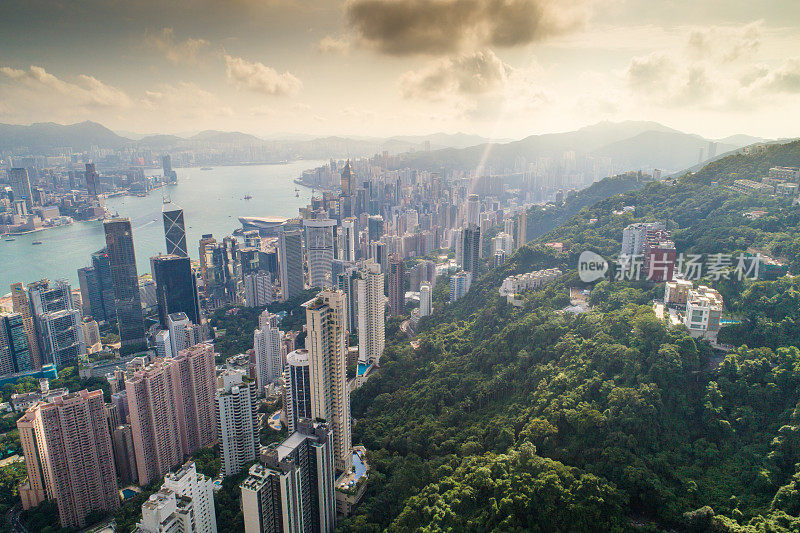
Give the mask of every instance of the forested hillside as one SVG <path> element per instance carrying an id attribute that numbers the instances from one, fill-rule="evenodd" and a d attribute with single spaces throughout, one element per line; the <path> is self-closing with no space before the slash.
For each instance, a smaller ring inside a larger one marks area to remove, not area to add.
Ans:
<path id="1" fill-rule="evenodd" d="M 724 294 L 726 310 L 744 320 L 725 340 L 737 346 L 727 355 L 692 337 L 683 326 L 670 328 L 652 312 L 652 301 L 663 295 L 663 283 L 603 281 L 591 288 L 590 312 L 576 315 L 562 310 L 569 305 L 569 287 L 582 286 L 575 272 L 578 253 L 589 248 L 611 259 L 618 251 L 623 227 L 636 220 L 663 220 L 672 231 L 679 252 L 711 254 L 756 250 L 789 260 L 791 273 L 800 271 L 800 214 L 789 198 L 739 193 L 727 187 L 736 178 L 760 179 L 772 165 L 800 165 L 800 143 L 771 147 L 764 156 L 731 156 L 673 182 L 654 183 L 566 211 L 567 207 L 532 210 L 529 216 L 539 227 L 534 241 L 517 251 L 509 261 L 476 281 L 467 296 L 452 305 L 439 305 L 432 316 L 422 320 L 416 349 L 398 332 L 388 341 L 380 372 L 352 395 L 354 441 L 366 445 L 373 470 L 367 495 L 355 515 L 340 525 L 347 531 L 525 531 L 798 531 L 800 519 L 800 351 L 797 347 L 800 284 L 790 277 L 774 281 L 705 280 Z M 508 305 L 496 290 L 506 275 L 559 265 L 566 273 L 555 283 L 527 295 L 522 309 Z M 541 244 L 554 240 L 565 244 L 563 254 Z M 754 209 L 767 212 L 758 219 L 744 215 Z"/>

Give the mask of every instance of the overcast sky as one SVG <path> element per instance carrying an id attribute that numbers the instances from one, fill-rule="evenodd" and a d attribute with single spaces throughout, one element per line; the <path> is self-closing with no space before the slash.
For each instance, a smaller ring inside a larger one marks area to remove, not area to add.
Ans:
<path id="1" fill-rule="evenodd" d="M 603 120 L 653 120 L 681 130 L 716 138 L 742 133 L 773 138 L 800 135 L 800 7 L 795 0 L 387 0 L 169 0 L 5 0 L 0 3 L 0 123 L 98 121 L 116 130 L 144 133 L 177 133 L 212 129 L 235 130 L 264 135 L 286 132 L 318 134 L 385 135 L 462 131 L 503 138 L 573 129 Z"/>

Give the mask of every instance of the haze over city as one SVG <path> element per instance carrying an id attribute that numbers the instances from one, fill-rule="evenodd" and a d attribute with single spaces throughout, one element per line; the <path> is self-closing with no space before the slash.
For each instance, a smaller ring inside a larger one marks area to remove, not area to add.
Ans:
<path id="1" fill-rule="evenodd" d="M 654 120 L 676 129 L 717 139 L 741 133 L 768 138 L 797 136 L 795 124 L 785 118 L 800 94 L 800 14 L 791 0 L 761 3 L 744 1 L 548 0 L 361 0 L 337 1 L 283 0 L 219 2 L 204 0 L 111 2 L 84 0 L 77 2 L 4 2 L 0 9 L 0 123 L 97 121 L 116 131 L 135 133 L 190 133 L 210 129 L 241 131 L 263 136 L 285 134 L 381 136 L 463 131 L 493 138 L 520 138 L 532 134 L 570 130 L 604 120 Z"/>

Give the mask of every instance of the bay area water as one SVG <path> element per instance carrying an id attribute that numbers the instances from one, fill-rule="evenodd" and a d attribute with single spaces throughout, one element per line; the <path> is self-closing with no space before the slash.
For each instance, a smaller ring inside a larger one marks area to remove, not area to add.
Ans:
<path id="1" fill-rule="evenodd" d="M 201 235 L 211 233 L 219 239 L 241 227 L 238 216 L 268 216 L 293 217 L 298 215 L 298 209 L 310 202 L 311 190 L 292 183 L 304 170 L 324 165 L 326 161 L 299 161 L 278 165 L 220 166 L 205 171 L 198 168 L 177 168 L 178 184 L 151 191 L 147 197 L 123 196 L 103 200 L 107 210 L 131 219 L 139 275 L 150 271 L 149 257 L 165 252 L 164 230 L 161 216 L 162 196 L 167 195 L 184 210 L 189 255 L 193 260 L 198 259 L 198 243 Z M 26 284 L 43 278 L 69 280 L 74 289 L 78 288 L 77 269 L 90 264 L 90 254 L 104 247 L 105 241 L 102 221 L 89 221 L 17 236 L 14 241 L 0 241 L 0 295 L 8 293 L 10 284 L 19 280 Z M 160 170 L 154 170 L 151 174 L 160 175 Z M 243 200 L 246 195 L 252 196 L 251 200 Z M 41 245 L 33 245 L 33 241 L 41 241 Z"/>

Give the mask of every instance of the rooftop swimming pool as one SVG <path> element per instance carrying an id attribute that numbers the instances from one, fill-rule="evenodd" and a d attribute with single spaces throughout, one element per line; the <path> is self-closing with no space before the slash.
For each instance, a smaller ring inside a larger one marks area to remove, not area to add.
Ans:
<path id="1" fill-rule="evenodd" d="M 355 481 L 359 480 L 366 472 L 366 466 L 363 461 L 359 453 L 357 452 L 353 452 L 353 466 L 355 474 Z"/>
<path id="2" fill-rule="evenodd" d="M 122 490 L 123 499 L 126 500 L 135 496 L 139 493 L 129 488 L 126 488 Z"/>
<path id="3" fill-rule="evenodd" d="M 363 363 L 358 363 L 357 372 L 357 376 L 362 376 L 367 372 L 370 367 L 370 365 Z"/>

